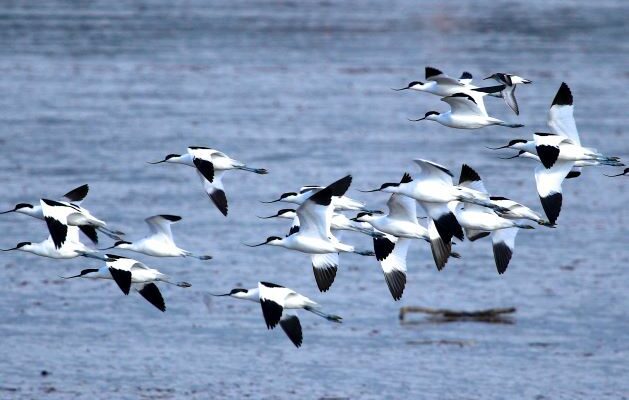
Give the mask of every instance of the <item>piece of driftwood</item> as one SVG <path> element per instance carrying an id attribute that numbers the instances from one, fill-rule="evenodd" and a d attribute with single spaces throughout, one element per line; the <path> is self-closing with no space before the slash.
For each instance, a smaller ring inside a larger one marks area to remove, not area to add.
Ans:
<path id="1" fill-rule="evenodd" d="M 399 318 L 404 323 L 407 314 L 412 313 L 421 313 L 430 315 L 432 319 L 442 322 L 465 321 L 471 321 L 493 323 L 512 323 L 508 315 L 517 312 L 515 307 L 496 308 L 474 311 L 462 311 L 446 309 L 435 309 L 427 307 L 417 306 L 400 307 Z"/>

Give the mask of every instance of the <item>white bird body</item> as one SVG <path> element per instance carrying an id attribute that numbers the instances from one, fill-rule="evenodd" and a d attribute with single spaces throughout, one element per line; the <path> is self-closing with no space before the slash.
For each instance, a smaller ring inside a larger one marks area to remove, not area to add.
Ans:
<path id="1" fill-rule="evenodd" d="M 489 231 L 515 227 L 519 225 L 516 221 L 500 217 L 487 208 L 475 205 L 466 205 L 459 203 L 456 208 L 455 214 L 457 219 L 463 228 L 474 230 Z"/>
<path id="2" fill-rule="evenodd" d="M 429 240 L 429 231 L 418 223 L 416 211 L 416 200 L 408 196 L 401 194 L 392 194 L 387 203 L 389 209 L 389 213 L 385 215 L 376 215 L 369 213 L 360 213 L 354 220 L 360 222 L 367 223 L 377 230 L 399 238 L 418 239 Z"/>
<path id="3" fill-rule="evenodd" d="M 194 257 L 203 260 L 208 260 L 212 258 L 211 256 L 196 256 L 186 250 L 179 248 L 175 243 L 172 234 L 171 225 L 181 220 L 181 217 L 173 215 L 167 215 L 163 214 L 150 217 L 145 220 L 150 230 L 151 234 L 135 242 L 120 241 L 116 242 L 113 246 L 106 249 L 116 248 L 128 250 L 156 257 Z"/>
<path id="4" fill-rule="evenodd" d="M 334 231 L 348 231 L 359 232 L 373 237 L 376 236 L 380 236 L 380 234 L 374 230 L 370 224 L 365 222 L 358 222 L 348 218 L 348 217 L 343 214 L 337 213 L 333 213 L 331 220 L 331 233 L 335 236 Z M 298 229 L 299 225 L 299 221 L 295 209 L 282 209 L 275 215 L 268 217 L 259 217 L 264 219 L 273 218 L 278 218 L 289 219 L 293 221 L 291 230 Z"/>
<path id="5" fill-rule="evenodd" d="M 493 125 L 498 125 L 513 128 L 523 127 L 523 124 L 509 124 L 499 119 L 488 116 L 481 97 L 477 95 L 473 96 L 466 93 L 460 92 L 440 99 L 450 105 L 450 111 L 443 113 L 432 111 L 427 112 L 424 117 L 413 121 L 429 120 L 434 121 L 446 126 L 458 129 L 476 129 Z"/>

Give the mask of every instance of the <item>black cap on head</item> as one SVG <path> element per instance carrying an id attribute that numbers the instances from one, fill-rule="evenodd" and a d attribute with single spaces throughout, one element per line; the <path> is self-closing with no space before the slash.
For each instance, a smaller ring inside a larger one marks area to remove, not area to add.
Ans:
<path id="1" fill-rule="evenodd" d="M 175 157 L 180 157 L 180 155 L 178 154 L 168 154 L 165 158 L 165 160 L 168 160 Z"/>
<path id="2" fill-rule="evenodd" d="M 114 242 L 113 248 L 114 247 L 115 247 L 122 244 L 132 244 L 132 243 L 127 241 L 121 240 Z"/>
<path id="3" fill-rule="evenodd" d="M 267 243 L 274 240 L 282 240 L 282 238 L 277 236 L 271 236 L 266 239 L 266 243 Z"/>
<path id="4" fill-rule="evenodd" d="M 419 81 L 413 81 L 408 84 L 408 87 L 411 87 L 417 85 L 423 85 L 423 82 Z"/>
<path id="5" fill-rule="evenodd" d="M 382 184 L 380 188 L 381 190 L 387 187 L 395 187 L 399 186 L 399 183 L 395 182 L 390 182 Z"/>
<path id="6" fill-rule="evenodd" d="M 287 193 L 283 193 L 280 197 L 280 199 L 282 199 L 286 198 L 290 196 L 295 196 L 298 194 L 295 192 L 285 192 Z"/>
<path id="7" fill-rule="evenodd" d="M 16 249 L 18 249 L 22 247 L 27 245 L 31 245 L 33 243 L 29 242 L 21 242 L 16 245 Z"/>
<path id="8" fill-rule="evenodd" d="M 239 288 L 235 288 L 231 290 L 229 294 L 232 295 L 232 294 L 241 293 L 247 293 L 248 291 L 247 289 Z"/>
<path id="9" fill-rule="evenodd" d="M 430 111 L 426 113 L 424 118 L 426 118 L 431 115 L 439 115 L 440 113 L 436 111 Z"/>
<path id="10" fill-rule="evenodd" d="M 508 144 L 508 146 L 513 146 L 514 144 L 521 143 L 525 143 L 528 141 L 524 139 L 512 139 Z"/>
<path id="11" fill-rule="evenodd" d="M 26 203 L 18 203 L 15 207 L 14 209 L 17 210 L 23 208 L 34 208 L 34 206 L 30 204 Z"/>

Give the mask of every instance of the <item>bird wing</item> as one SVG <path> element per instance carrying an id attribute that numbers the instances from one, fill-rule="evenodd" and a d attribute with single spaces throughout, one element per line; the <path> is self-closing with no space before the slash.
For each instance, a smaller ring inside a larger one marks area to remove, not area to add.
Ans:
<path id="1" fill-rule="evenodd" d="M 205 147 L 192 146 L 187 148 L 187 152 L 194 158 L 198 158 L 207 161 L 212 161 L 212 157 L 218 153 L 223 154 L 216 150 Z"/>
<path id="2" fill-rule="evenodd" d="M 311 259 L 314 275 L 318 287 L 321 292 L 327 291 L 333 283 L 338 269 L 339 261 L 339 257 L 338 253 L 329 253 L 325 254 L 312 254 Z"/>
<path id="3" fill-rule="evenodd" d="M 516 226 L 511 228 L 508 228 L 497 230 L 492 233 L 492 241 L 494 257 L 497 269 L 499 274 L 503 274 L 507 268 L 515 247 L 515 238 L 519 230 Z"/>
<path id="4" fill-rule="evenodd" d="M 572 94 L 568 86 L 563 82 L 557 93 L 549 110 L 548 119 L 548 125 L 552 133 L 569 138 L 575 144 L 580 145 L 580 140 L 573 114 L 574 108 Z"/>
<path id="5" fill-rule="evenodd" d="M 298 216 L 296 215 L 293 219 L 291 226 L 291 227 L 287 236 L 289 236 L 300 231 L 300 222 Z"/>
<path id="6" fill-rule="evenodd" d="M 285 333 L 294 345 L 299 348 L 302 344 L 303 340 L 302 328 L 297 314 L 294 310 L 290 312 L 284 312 L 279 322 L 280 326 Z"/>
<path id="7" fill-rule="evenodd" d="M 60 249 L 65 244 L 69 242 L 79 243 L 79 229 L 75 226 L 68 226 L 68 216 L 77 212 L 76 207 L 70 204 L 47 199 L 41 199 L 40 202 L 45 221 L 52 241 L 56 249 Z"/>
<path id="8" fill-rule="evenodd" d="M 445 167 L 430 161 L 421 159 L 415 159 L 414 162 L 420 167 L 421 171 L 419 175 L 417 180 L 426 180 L 433 179 L 442 181 L 447 184 L 452 185 L 453 174 Z"/>
<path id="9" fill-rule="evenodd" d="M 457 79 L 449 76 L 437 69 L 432 67 L 425 67 L 425 79 L 428 81 L 434 81 L 441 85 L 460 86 L 464 86 L 465 84 L 461 82 Z"/>
<path id="10" fill-rule="evenodd" d="M 150 303 L 158 309 L 163 312 L 165 312 L 166 308 L 164 300 L 162 295 L 159 289 L 155 283 L 147 283 L 143 284 L 135 284 L 133 285 L 140 295 L 146 299 Z"/>
<path id="11" fill-rule="evenodd" d="M 452 114 L 465 115 L 471 115 L 475 116 L 482 115 L 486 115 L 486 111 L 484 111 L 484 104 L 482 109 L 480 108 L 475 98 L 469 94 L 465 93 L 456 93 L 452 95 L 442 98 L 441 100 L 449 104 L 451 109 Z M 479 96 L 474 96 L 478 99 L 482 98 Z"/>
<path id="12" fill-rule="evenodd" d="M 306 235 L 317 237 L 327 240 L 331 235 L 330 228 L 333 211 L 333 207 L 331 207 L 332 197 L 338 197 L 344 195 L 351 183 L 351 174 L 333 183 L 312 195 L 299 206 L 296 211 L 300 224 L 300 232 Z"/>
<path id="13" fill-rule="evenodd" d="M 417 215 L 416 208 L 417 204 L 416 200 L 407 196 L 396 194 L 392 194 L 387 203 L 389 210 L 388 218 L 394 219 L 413 222 L 417 221 Z"/>
<path id="14" fill-rule="evenodd" d="M 572 143 L 572 140 L 564 136 L 550 133 L 538 133 L 540 132 L 534 134 L 534 140 L 536 147 L 536 151 L 539 158 L 544 167 L 548 168 L 552 167 L 559 157 L 560 149 L 560 145 L 563 143 Z"/>
<path id="15" fill-rule="evenodd" d="M 506 86 L 502 93 L 503 98 L 506 104 L 513 110 L 516 115 L 519 115 L 519 108 L 515 95 L 516 85 L 512 85 L 514 86 Z"/>
<path id="16" fill-rule="evenodd" d="M 444 203 L 439 203 L 419 202 L 431 219 L 439 235 L 445 243 L 451 243 L 452 237 L 456 237 L 463 241 L 464 236 L 462 228 L 452 210 Z"/>
<path id="17" fill-rule="evenodd" d="M 451 249 L 451 242 L 449 241 L 447 242 L 442 239 L 437 229 L 433 219 L 429 217 L 428 228 L 429 238 L 431 246 L 432 255 L 438 270 L 442 270 L 445 266 L 450 255 Z"/>
<path id="18" fill-rule="evenodd" d="M 162 215 L 156 215 L 145 219 L 145 221 L 149 227 L 150 231 L 153 236 L 159 236 L 173 242 L 171 227 L 172 224 L 178 222 L 182 218 L 174 215 L 168 215 L 164 214 Z"/>
<path id="19" fill-rule="evenodd" d="M 488 192 L 484 185 L 482 180 L 479 174 L 472 168 L 468 164 L 463 164 L 461 170 L 458 186 L 470 189 L 486 194 L 488 194 Z"/>
<path id="20" fill-rule="evenodd" d="M 86 196 L 88 194 L 89 188 L 88 184 L 84 184 L 68 192 L 62 196 L 62 199 L 67 202 L 76 204 L 80 204 Z"/>
<path id="21" fill-rule="evenodd" d="M 290 294 L 295 292 L 282 286 L 267 282 L 259 282 L 258 285 L 260 302 L 264 318 L 268 329 L 273 329 L 278 324 L 281 319 L 286 297 Z"/>
<path id="22" fill-rule="evenodd" d="M 383 271 L 386 283 L 392 296 L 396 301 L 401 298 L 405 287 L 407 266 L 406 260 L 409 246 L 411 239 L 403 238 L 398 238 L 387 234 L 385 237 L 373 239 L 374 245 L 374 251 Z"/>
<path id="23" fill-rule="evenodd" d="M 199 176 L 203 185 L 205 191 L 209 198 L 224 216 L 227 216 L 228 212 L 228 203 L 224 189 L 222 179 L 224 172 L 223 170 L 214 171 L 213 177 L 213 181 L 209 181 L 201 171 L 197 170 Z"/>
<path id="24" fill-rule="evenodd" d="M 560 212 L 562 203 L 562 183 L 574 165 L 574 161 L 557 160 L 551 168 L 546 168 L 542 165 L 535 168 L 535 177 L 537 189 L 542 205 L 550 223 L 554 224 Z"/>

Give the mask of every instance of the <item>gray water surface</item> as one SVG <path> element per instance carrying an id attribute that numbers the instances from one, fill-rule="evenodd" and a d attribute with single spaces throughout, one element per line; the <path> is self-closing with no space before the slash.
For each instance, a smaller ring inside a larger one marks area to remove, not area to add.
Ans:
<path id="1" fill-rule="evenodd" d="M 161 285 L 168 309 L 163 315 L 135 293 L 124 297 L 113 282 L 58 279 L 100 263 L 85 259 L 58 261 L 15 252 L 0 254 L 3 280 L 0 296 L 0 398 L 103 399 L 174 398 L 529 399 L 629 399 L 627 179 L 604 177 L 611 169 L 590 169 L 564 185 L 564 205 L 557 228 L 520 232 L 513 260 L 505 276 L 497 275 L 489 242 L 461 243 L 456 249 L 464 256 L 437 273 L 428 246 L 418 242 L 411 247 L 407 288 L 400 303 L 391 299 L 375 259 L 343 254 L 337 279 L 328 294 L 318 293 L 307 255 L 269 247 L 251 249 L 242 245 L 287 232 L 288 222 L 257 219 L 281 208 L 258 203 L 306 184 L 327 184 L 351 172 L 355 178 L 349 195 L 383 208 L 387 195 L 356 192 L 416 172 L 412 158 L 428 158 L 458 171 L 464 161 L 479 170 L 491 192 L 519 200 L 541 212 L 530 161 L 497 159 L 497 154 L 486 149 L 546 128 L 546 111 L 562 80 L 573 89 L 578 124 L 584 144 L 627 159 L 628 102 L 621 89 L 629 85 L 627 1 L 442 2 L 438 1 L 230 1 L 55 1 L 41 2 L 5 1 L 0 10 L 0 132 L 1 208 L 60 194 L 85 182 L 92 188 L 84 206 L 133 239 L 146 234 L 143 218 L 162 212 L 184 217 L 173 229 L 178 245 L 198 253 L 211 252 L 215 260 L 136 258 L 194 286 L 186 289 Z M 497 71 L 514 72 L 535 82 L 517 90 L 522 115 L 515 117 L 499 98 L 486 100 L 491 115 L 527 125 L 519 130 L 495 127 L 461 132 L 429 122 L 407 122 L 431 110 L 448 110 L 434 95 L 389 90 L 422 78 L 426 64 L 456 75 L 467 69 L 478 79 Z M 267 332 L 258 305 L 226 298 L 211 298 L 207 293 L 254 286 L 261 279 L 291 287 L 345 318 L 340 326 L 303 312 L 304 346 L 296 350 L 280 330 Z M 182 153 L 188 145 L 210 146 L 271 172 L 265 176 L 233 171 L 224 177 L 231 210 L 226 219 L 209 203 L 193 170 L 183 166 L 145 164 L 171 153 Z M 400 324 L 396 313 L 405 304 L 469 310 L 512 305 L 518 309 L 513 324 L 430 323 L 420 316 L 410 317 L 418 323 Z M 43 222 L 24 215 L 1 215 L 2 248 L 46 238 Z M 347 235 L 348 242 L 364 248 L 371 244 L 366 237 Z"/>

